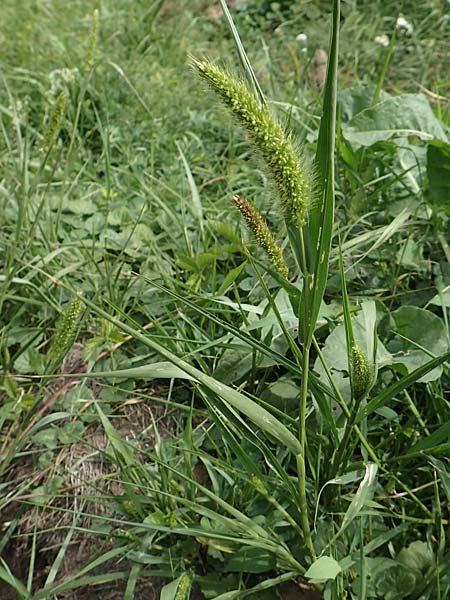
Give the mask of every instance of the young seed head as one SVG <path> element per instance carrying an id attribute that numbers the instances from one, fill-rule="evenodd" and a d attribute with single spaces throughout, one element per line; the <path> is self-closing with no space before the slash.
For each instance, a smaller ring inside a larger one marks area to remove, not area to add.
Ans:
<path id="1" fill-rule="evenodd" d="M 257 243 L 266 253 L 270 261 L 276 270 L 286 278 L 288 275 L 288 270 L 284 260 L 282 251 L 277 244 L 276 240 L 269 228 L 267 223 L 260 213 L 246 200 L 236 195 L 232 197 L 233 204 L 237 207 L 244 219 L 248 228 L 253 234 Z"/>
<path id="2" fill-rule="evenodd" d="M 182 575 L 178 584 L 174 600 L 189 600 L 192 583 L 192 574 L 186 570 Z"/>
<path id="3" fill-rule="evenodd" d="M 88 45 L 85 62 L 84 69 L 87 73 L 91 70 L 95 63 L 96 54 L 97 50 L 98 34 L 99 24 L 99 12 L 96 8 L 93 13 L 91 30 L 89 36 L 88 41 Z"/>
<path id="4" fill-rule="evenodd" d="M 84 309 L 84 304 L 78 294 L 70 303 L 59 325 L 54 334 L 49 351 L 49 357 L 54 364 L 61 362 L 74 343 L 77 335 L 81 319 Z"/>
<path id="5" fill-rule="evenodd" d="M 46 153 L 53 149 L 60 130 L 66 107 L 67 101 L 67 95 L 63 90 L 58 96 L 49 118 L 48 123 L 44 132 L 43 137 L 42 150 Z"/>
<path id="6" fill-rule="evenodd" d="M 260 106 L 256 98 L 250 91 L 245 83 L 219 67 L 205 60 L 200 61 L 193 59 L 193 65 L 201 76 L 221 99 L 247 131 L 262 158 L 275 185 L 277 191 L 284 216 L 287 221 L 293 221 L 301 227 L 305 224 L 313 193 L 313 178 L 301 151 L 297 148 L 292 139 L 284 130 L 266 106 Z"/>
<path id="7" fill-rule="evenodd" d="M 361 400 L 371 388 L 373 381 L 373 370 L 365 354 L 362 350 L 359 345 L 354 345 L 351 350 L 351 358 L 350 373 L 353 395 L 355 400 Z"/>

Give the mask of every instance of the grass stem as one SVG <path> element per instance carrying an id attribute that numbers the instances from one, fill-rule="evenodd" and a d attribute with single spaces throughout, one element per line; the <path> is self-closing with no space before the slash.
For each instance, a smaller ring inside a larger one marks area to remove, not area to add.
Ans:
<path id="1" fill-rule="evenodd" d="M 309 520 L 308 506 L 306 494 L 306 457 L 305 453 L 307 440 L 306 429 L 306 417 L 308 386 L 309 360 L 309 347 L 305 346 L 303 352 L 302 378 L 299 411 L 299 440 L 301 448 L 301 453 L 297 455 L 297 466 L 299 487 L 301 523 L 306 547 L 312 559 L 316 560 L 316 553 L 312 541 Z"/>

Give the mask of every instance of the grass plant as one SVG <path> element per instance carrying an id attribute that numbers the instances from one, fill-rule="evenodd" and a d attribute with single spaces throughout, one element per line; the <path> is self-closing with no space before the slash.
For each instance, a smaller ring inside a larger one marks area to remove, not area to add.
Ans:
<path id="1" fill-rule="evenodd" d="M 207 17 L 202 3 L 143 2 L 105 2 L 95 10 L 83 0 L 74 5 L 75 22 L 58 2 L 37 8 L 32 19 L 27 5 L 6 0 L 5 17 L 24 44 L 22 50 L 6 36 L 0 100 L 1 154 L 4 173 L 0 189 L 1 232 L 0 505 L 3 517 L 0 545 L 0 596 L 28 599 L 77 598 L 111 584 L 127 600 L 155 593 L 164 600 L 196 598 L 276 600 L 301 591 L 328 600 L 385 598 L 443 600 L 450 594 L 448 527 L 450 515 L 449 445 L 448 216 L 449 118 L 446 81 L 441 77 L 448 10 L 437 1 L 425 20 L 419 7 L 374 2 L 363 13 L 355 3 L 313 1 L 302 5 L 248 1 L 231 9 L 221 0 L 223 18 Z M 322 89 L 312 88 L 315 50 L 327 47 L 328 68 Z M 362 39 L 388 33 L 390 46 Z M 250 44 L 250 31 L 259 33 L 263 44 Z M 74 550 L 84 542 L 88 551 L 82 558 Z M 294 40 L 308 21 L 307 37 Z M 251 235 L 242 234 L 240 215 Z"/>

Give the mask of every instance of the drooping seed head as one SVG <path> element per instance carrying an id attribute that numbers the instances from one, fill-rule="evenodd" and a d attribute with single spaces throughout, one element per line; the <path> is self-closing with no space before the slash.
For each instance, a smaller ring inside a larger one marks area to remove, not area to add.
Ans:
<path id="1" fill-rule="evenodd" d="M 194 59 L 193 65 L 201 76 L 221 99 L 247 131 L 262 158 L 275 185 L 284 216 L 287 221 L 293 221 L 301 227 L 305 224 L 313 193 L 313 177 L 302 153 L 266 106 L 260 106 L 258 101 L 249 89 L 245 83 L 226 71 L 206 60 L 199 61 Z"/>
<path id="2" fill-rule="evenodd" d="M 268 224 L 255 207 L 246 200 L 235 194 L 232 199 L 233 203 L 237 207 L 244 219 L 248 228 L 254 236 L 257 243 L 266 253 L 270 261 L 276 270 L 286 278 L 288 275 L 288 270 L 283 255 L 282 251 L 278 245 L 274 236 L 270 230 Z"/>

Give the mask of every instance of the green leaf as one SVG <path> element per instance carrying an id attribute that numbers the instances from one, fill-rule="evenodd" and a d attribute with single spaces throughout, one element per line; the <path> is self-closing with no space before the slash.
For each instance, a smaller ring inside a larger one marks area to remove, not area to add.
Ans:
<path id="1" fill-rule="evenodd" d="M 442 292 L 437 294 L 431 299 L 429 303 L 437 306 L 441 306 L 445 307 L 450 308 L 450 286 L 447 286 Z"/>
<path id="2" fill-rule="evenodd" d="M 391 314 L 396 326 L 396 332 L 404 337 L 398 336 L 388 344 L 388 348 L 393 355 L 391 362 L 404 365 L 409 373 L 426 363 L 429 359 L 429 354 L 417 347 L 421 346 L 432 354 L 437 356 L 448 350 L 447 332 L 444 322 L 437 316 L 427 310 L 413 306 L 402 306 Z M 418 380 L 422 383 L 437 380 L 442 372 L 442 367 L 436 367 Z"/>
<path id="3" fill-rule="evenodd" d="M 391 97 L 380 102 L 373 107 L 362 111 L 347 123 L 342 125 L 343 136 L 355 147 L 362 146 L 370 146 L 381 141 L 386 141 L 396 137 L 403 137 L 415 136 L 425 140 L 431 140 L 437 138 L 448 144 L 448 139 L 440 122 L 434 114 L 426 97 L 421 94 L 405 94 L 395 97 Z"/>
<path id="4" fill-rule="evenodd" d="M 332 332 L 328 337 L 322 350 L 323 357 L 329 366 L 339 388 L 345 398 L 350 398 L 349 380 L 347 376 L 348 368 L 348 364 L 346 346 L 346 337 L 345 324 L 341 322 Z M 352 318 L 352 327 L 355 341 L 360 347 L 371 363 L 373 357 L 375 344 L 374 335 L 376 320 L 376 307 L 374 301 L 367 301 L 362 303 L 362 309 L 357 315 Z M 376 363 L 380 367 L 391 362 L 391 358 L 390 354 L 378 338 L 376 341 Z M 327 381 L 326 373 L 319 359 L 315 362 L 314 370 L 320 374 L 321 380 Z"/>
<path id="5" fill-rule="evenodd" d="M 396 558 L 396 560 L 412 570 L 422 571 L 423 572 L 433 565 L 434 559 L 433 552 L 428 543 L 420 540 L 416 540 L 410 544 L 407 548 L 402 548 Z"/>
<path id="6" fill-rule="evenodd" d="M 224 295 L 227 291 L 240 275 L 244 269 L 248 262 L 245 261 L 230 271 L 225 277 L 217 293 L 218 296 Z"/>
<path id="7" fill-rule="evenodd" d="M 85 428 L 82 422 L 78 421 L 74 421 L 72 422 L 68 422 L 63 425 L 63 427 L 57 430 L 58 439 L 61 444 L 70 444 L 75 443 L 81 439 L 83 433 Z"/>
<path id="8" fill-rule="evenodd" d="M 283 375 L 267 387 L 264 391 L 261 397 L 264 400 L 284 411 L 294 410 L 298 408 L 299 395 L 300 391 L 299 384 L 289 375 Z"/>
<path id="9" fill-rule="evenodd" d="M 225 557 L 224 567 L 227 572 L 252 573 L 261 573 L 275 569 L 276 565 L 276 558 L 273 554 L 262 548 L 250 547 L 242 547 L 232 554 Z"/>
<path id="10" fill-rule="evenodd" d="M 97 402 L 95 405 L 104 429 L 110 443 L 117 457 L 122 461 L 124 466 L 131 468 L 135 466 L 136 461 L 132 451 L 129 445 L 123 441 L 120 435 L 111 423 L 100 407 L 100 406 Z"/>
<path id="11" fill-rule="evenodd" d="M 82 299 L 95 312 L 150 348 L 154 350 L 188 375 L 197 380 L 200 384 L 219 396 L 222 400 L 247 416 L 253 423 L 276 439 L 296 456 L 302 451 L 299 441 L 288 428 L 266 410 L 245 395 L 230 387 L 225 385 L 186 362 L 157 342 L 147 332 L 139 331 L 114 317 L 86 298 Z"/>
<path id="12" fill-rule="evenodd" d="M 0 557 L 0 580 L 2 580 L 16 591 L 18 596 L 22 600 L 26 600 L 31 599 L 31 595 L 23 583 L 19 579 L 14 576 L 9 567 L 2 557 Z"/>
<path id="13" fill-rule="evenodd" d="M 447 497 L 449 504 L 450 502 L 450 474 L 442 461 L 432 456 L 427 456 L 428 460 L 431 462 L 438 472 L 445 493 Z"/>
<path id="14" fill-rule="evenodd" d="M 406 454 L 406 456 L 412 455 L 432 449 L 437 447 L 444 442 L 447 442 L 450 435 L 450 421 L 447 421 L 436 430 L 432 434 L 425 438 L 420 440 L 414 445 L 410 449 Z"/>
<path id="15" fill-rule="evenodd" d="M 360 85 L 342 90 L 338 94 L 338 100 L 340 111 L 341 122 L 347 122 L 363 111 L 372 107 L 372 102 L 375 91 L 375 86 L 365 86 Z M 389 94 L 382 90 L 380 94 L 380 100 L 383 101 L 391 97 Z"/>
<path id="16" fill-rule="evenodd" d="M 388 401 L 405 389 L 419 380 L 425 375 L 444 362 L 450 360 L 450 350 L 441 355 L 430 360 L 406 376 L 395 382 L 370 401 L 364 409 L 360 411 L 357 418 L 357 422 L 359 422 Z"/>
<path id="17" fill-rule="evenodd" d="M 356 518 L 363 508 L 372 498 L 374 491 L 377 471 L 378 469 L 377 465 L 373 463 L 366 464 L 366 470 L 364 478 L 360 484 L 358 489 L 352 500 L 352 501 L 344 516 L 342 524 L 338 533 L 335 537 L 341 534 L 346 527 Z"/>
<path id="18" fill-rule="evenodd" d="M 443 207 L 449 214 L 450 184 L 450 144 L 439 140 L 434 140 L 427 146 L 427 170 L 430 200 L 434 203 Z"/>
<path id="19" fill-rule="evenodd" d="M 374 578 L 375 586 L 378 598 L 382 598 L 385 600 L 399 600 L 406 597 L 410 597 L 410 592 L 416 588 L 418 578 L 417 573 L 407 568 L 403 565 L 397 564 L 393 564 L 387 568 L 383 568 L 379 570 Z"/>
<path id="20" fill-rule="evenodd" d="M 107 378 L 140 379 L 144 380 L 157 379 L 173 379 L 178 378 L 192 381 L 196 381 L 195 377 L 190 376 L 181 369 L 171 363 L 166 361 L 152 363 L 137 367 L 119 370 L 94 372 L 74 374 L 69 374 L 65 377 L 72 378 Z"/>
<path id="21" fill-rule="evenodd" d="M 32 438 L 34 444 L 43 445 L 50 449 L 55 449 L 58 444 L 58 430 L 51 428 L 47 428 L 36 433 Z"/>
<path id="22" fill-rule="evenodd" d="M 192 580 L 192 575 L 186 571 L 179 577 L 175 580 L 166 585 L 162 588 L 160 596 L 160 600 L 189 600 L 190 596 L 190 592 Z"/>
<path id="23" fill-rule="evenodd" d="M 311 209 L 308 231 L 310 250 L 310 263 L 307 270 L 313 275 L 312 280 L 305 281 L 305 285 L 312 285 L 311 296 L 308 305 L 304 307 L 305 333 L 302 337 L 306 347 L 310 346 L 320 308 L 328 278 L 329 259 L 333 230 L 334 213 L 335 151 L 337 90 L 337 75 L 339 44 L 340 0 L 334 0 L 333 8 L 332 31 L 324 96 L 323 112 L 319 132 L 315 164 L 317 173 L 319 194 L 318 201 Z"/>
<path id="24" fill-rule="evenodd" d="M 330 556 L 322 556 L 314 562 L 306 572 L 305 575 L 306 578 L 313 579 L 317 581 L 321 581 L 334 580 L 339 573 L 341 572 L 341 568 L 339 564 L 335 559 Z"/>
<path id="25" fill-rule="evenodd" d="M 188 179 L 189 184 L 191 193 L 191 203 L 187 203 L 193 216 L 197 219 L 200 229 L 202 241 L 204 238 L 204 230 L 203 213 L 203 209 L 198 189 L 197 187 L 190 168 L 186 158 L 181 148 L 180 144 L 177 143 L 177 147 L 185 169 L 186 175 Z"/>

